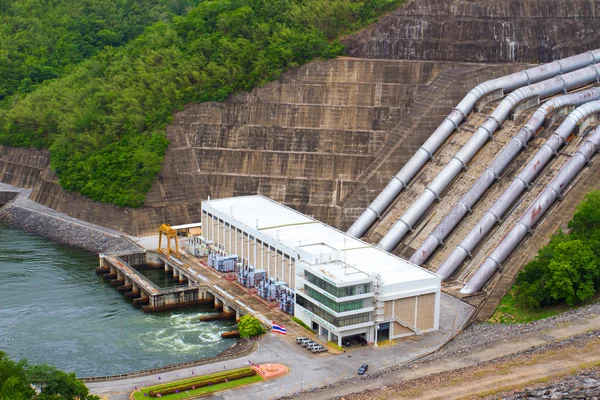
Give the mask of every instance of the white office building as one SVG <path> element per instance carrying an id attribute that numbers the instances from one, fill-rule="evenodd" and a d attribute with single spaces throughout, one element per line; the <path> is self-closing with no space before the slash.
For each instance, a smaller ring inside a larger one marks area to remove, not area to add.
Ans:
<path id="1" fill-rule="evenodd" d="M 203 235 L 225 253 L 236 254 L 244 264 L 266 270 L 268 276 L 287 283 L 296 292 L 295 316 L 322 335 L 341 344 L 344 338 L 361 335 L 371 342 L 387 338 L 392 339 L 439 329 L 440 292 L 441 279 L 433 273 L 283 205 L 260 195 L 203 201 L 202 206 L 202 219 Z"/>

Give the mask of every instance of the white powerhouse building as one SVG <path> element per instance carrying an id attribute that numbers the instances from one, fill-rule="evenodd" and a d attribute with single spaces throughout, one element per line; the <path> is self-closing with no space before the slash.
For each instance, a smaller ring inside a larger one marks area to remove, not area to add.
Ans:
<path id="1" fill-rule="evenodd" d="M 240 197 L 203 201 L 202 206 L 203 235 L 226 253 L 237 254 L 244 263 L 267 271 L 268 276 L 285 282 L 296 291 L 295 315 L 309 326 L 341 345 L 342 338 L 362 334 L 370 343 L 385 337 L 394 338 L 439 329 L 440 292 L 441 280 L 437 275 L 287 207 L 263 196 L 254 195 Z"/>

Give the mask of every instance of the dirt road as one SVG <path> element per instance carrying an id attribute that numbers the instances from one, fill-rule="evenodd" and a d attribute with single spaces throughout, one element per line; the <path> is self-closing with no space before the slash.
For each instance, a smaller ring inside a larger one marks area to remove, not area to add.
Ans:
<path id="1" fill-rule="evenodd" d="M 439 399 L 482 398 L 506 390 L 519 389 L 537 382 L 544 381 L 573 373 L 578 370 L 600 365 L 600 316 L 595 315 L 587 318 L 573 321 L 511 340 L 500 341 L 450 356 L 393 371 L 374 371 L 375 377 L 364 379 L 357 378 L 316 392 L 304 393 L 296 397 L 302 399 L 318 398 L 322 399 L 343 398 L 347 400 L 380 399 Z"/>

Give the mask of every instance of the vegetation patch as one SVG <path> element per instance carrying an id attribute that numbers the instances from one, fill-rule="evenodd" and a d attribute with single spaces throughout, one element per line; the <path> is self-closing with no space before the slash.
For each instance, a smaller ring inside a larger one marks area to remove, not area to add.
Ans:
<path id="1" fill-rule="evenodd" d="M 246 314 L 240 318 L 240 320 L 238 323 L 238 328 L 239 334 L 241 338 L 249 338 L 259 336 L 267 331 L 265 329 L 258 319 L 249 314 Z"/>
<path id="2" fill-rule="evenodd" d="M 494 323 L 521 323 L 549 317 L 569 309 L 576 305 L 584 304 L 597 300 L 600 283 L 600 191 L 591 191 L 579 206 L 568 226 L 571 231 L 567 233 L 559 231 L 552 236 L 548 245 L 540 250 L 534 260 L 527 264 L 519 274 L 513 287 L 503 299 L 489 322 Z"/>
<path id="3" fill-rule="evenodd" d="M 317 57 L 330 58 L 342 53 L 344 47 L 336 38 L 371 23 L 381 14 L 396 7 L 403 0 L 335 0 L 324 2 L 320 0 L 208 0 L 199 3 L 184 16 L 166 17 L 145 29 L 144 33 L 119 48 L 108 46 L 92 57 L 61 72 L 61 78 L 48 80 L 27 95 L 14 97 L 0 112 L 0 144 L 12 146 L 49 147 L 52 167 L 57 174 L 62 187 L 68 191 L 75 191 L 94 200 L 135 207 L 143 205 L 145 197 L 160 169 L 168 143 L 164 130 L 171 121 L 173 112 L 190 102 L 222 101 L 235 92 L 251 89 L 276 78 L 286 69 L 296 67 Z"/>
<path id="4" fill-rule="evenodd" d="M 345 349 L 333 341 L 328 341 L 327 344 L 333 347 L 342 352 L 345 352 Z"/>
<path id="5" fill-rule="evenodd" d="M 133 394 L 134 399 L 143 399 L 148 397 L 159 397 L 169 399 L 176 399 L 189 398 L 189 396 L 197 396 L 244 385 L 264 380 L 252 369 L 248 367 L 207 375 L 201 376 L 165 384 L 157 385 L 140 389 Z"/>
<path id="6" fill-rule="evenodd" d="M 0 399 L 7 400 L 45 400 L 60 399 L 73 400 L 77 399 L 82 400 L 100 400 L 100 398 L 94 395 L 90 395 L 88 389 L 83 382 L 79 381 L 74 373 L 67 373 L 46 364 L 36 365 L 30 365 L 24 360 L 17 362 L 12 361 L 4 352 L 0 351 Z"/>
<path id="7" fill-rule="evenodd" d="M 314 333 L 313 332 L 308 325 L 306 325 L 303 321 L 296 317 L 292 317 L 292 320 L 299 325 L 312 333 Z"/>

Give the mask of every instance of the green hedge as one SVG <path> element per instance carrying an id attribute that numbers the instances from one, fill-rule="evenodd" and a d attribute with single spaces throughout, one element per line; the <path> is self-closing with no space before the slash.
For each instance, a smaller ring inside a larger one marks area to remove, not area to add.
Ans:
<path id="1" fill-rule="evenodd" d="M 158 397 L 158 395 L 163 395 L 172 394 L 195 389 L 216 384 L 239 379 L 256 375 L 256 371 L 250 368 L 244 370 L 231 372 L 209 377 L 202 377 L 194 381 L 190 382 L 189 381 L 184 384 L 153 390 L 149 392 L 150 397 Z"/>
<path id="2" fill-rule="evenodd" d="M 312 332 L 312 331 L 309 326 L 304 323 L 303 321 L 296 317 L 292 317 L 292 320 L 299 325 L 308 330 Z"/>
<path id="3" fill-rule="evenodd" d="M 101 52 L 68 71 L 63 77 L 46 82 L 28 95 L 16 97 L 0 112 L 0 145 L 46 147 L 50 149 L 51 165 L 65 190 L 78 192 L 92 199 L 124 206 L 141 206 L 161 166 L 168 143 L 164 130 L 171 121 L 172 113 L 190 102 L 223 101 L 232 93 L 253 88 L 276 78 L 285 70 L 302 64 L 316 57 L 329 58 L 342 53 L 344 47 L 335 38 L 371 23 L 379 15 L 397 6 L 401 0 L 240 0 L 206 0 L 192 8 L 187 15 L 164 19 L 147 28 L 144 33 L 120 48 L 107 47 Z"/>

